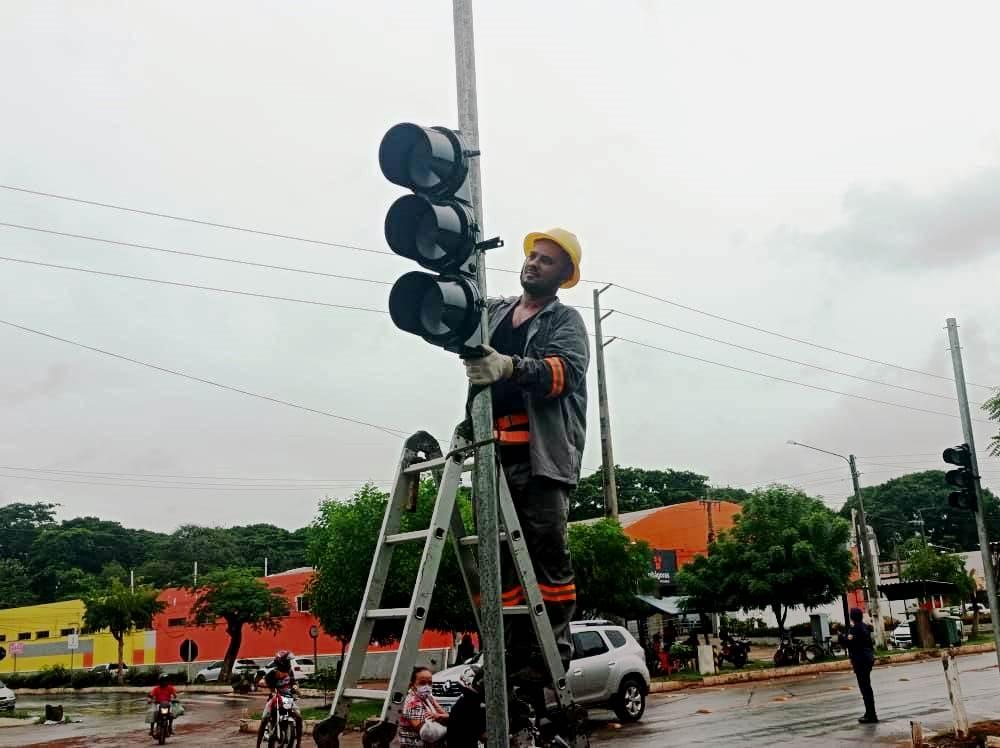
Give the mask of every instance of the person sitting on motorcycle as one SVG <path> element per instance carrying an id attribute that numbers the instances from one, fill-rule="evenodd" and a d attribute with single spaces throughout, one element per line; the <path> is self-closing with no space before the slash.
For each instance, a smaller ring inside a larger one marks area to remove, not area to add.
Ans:
<path id="1" fill-rule="evenodd" d="M 268 687 L 270 693 L 260 722 L 257 739 L 257 748 L 261 747 L 266 726 L 271 714 L 272 709 L 278 706 L 277 699 L 283 696 L 293 696 L 297 691 L 291 660 L 291 653 L 287 650 L 280 650 L 275 654 L 274 666 L 259 683 Z M 293 705 L 290 712 L 296 724 L 296 744 L 301 748 L 303 722 L 300 711 L 297 705 Z"/>
<path id="2" fill-rule="evenodd" d="M 165 703 L 171 706 L 170 718 L 168 727 L 171 734 L 173 733 L 173 720 L 183 714 L 183 707 L 177 700 L 177 692 L 175 687 L 169 683 L 169 676 L 164 673 L 158 676 L 158 685 L 152 688 L 148 695 L 148 699 L 152 705 L 147 715 L 150 726 L 150 735 L 152 735 L 158 706 Z"/>
<path id="3" fill-rule="evenodd" d="M 485 743 L 486 719 L 484 696 L 483 669 L 476 664 L 465 669 L 459 679 L 459 683 L 462 688 L 462 694 L 452 707 L 448 719 L 447 742 L 448 748 L 478 748 L 480 742 Z"/>

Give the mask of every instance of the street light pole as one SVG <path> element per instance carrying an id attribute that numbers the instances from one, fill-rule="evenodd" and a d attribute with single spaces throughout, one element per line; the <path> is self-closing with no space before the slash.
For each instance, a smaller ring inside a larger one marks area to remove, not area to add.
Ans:
<path id="1" fill-rule="evenodd" d="M 862 569 L 869 595 L 869 612 L 875 631 L 875 639 L 878 646 L 883 648 L 886 646 L 885 633 L 877 584 L 877 570 L 874 563 L 874 556 L 868 531 L 868 526 L 859 481 L 855 458 L 853 454 L 846 456 L 789 439 L 788 444 L 802 447 L 841 458 L 849 465 L 854 492 L 858 507 L 858 517 L 860 526 L 861 546 L 863 550 Z"/>
<path id="2" fill-rule="evenodd" d="M 603 288 L 593 290 L 593 299 L 595 320 L 596 356 L 598 379 L 599 410 L 602 453 L 602 472 L 605 503 L 605 515 L 617 521 L 619 516 L 615 466 L 613 454 L 605 368 L 604 348 L 615 340 L 614 336 L 605 341 L 603 337 L 602 321 L 612 313 L 613 309 L 602 316 L 600 306 L 600 294 L 610 288 L 610 284 Z"/>

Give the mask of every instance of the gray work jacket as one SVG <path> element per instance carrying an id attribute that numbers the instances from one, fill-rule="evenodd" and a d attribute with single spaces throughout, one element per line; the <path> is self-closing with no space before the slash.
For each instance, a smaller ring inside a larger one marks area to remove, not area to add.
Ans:
<path id="1" fill-rule="evenodd" d="M 585 440 L 587 407 L 586 376 L 590 357 L 588 336 L 582 317 L 576 309 L 563 305 L 558 299 L 554 299 L 530 320 L 524 353 L 518 362 L 512 380 L 522 388 L 531 433 L 530 450 L 532 475 L 545 477 L 571 485 L 578 483 Z M 517 302 L 519 297 L 488 299 L 491 338 L 505 315 Z"/>

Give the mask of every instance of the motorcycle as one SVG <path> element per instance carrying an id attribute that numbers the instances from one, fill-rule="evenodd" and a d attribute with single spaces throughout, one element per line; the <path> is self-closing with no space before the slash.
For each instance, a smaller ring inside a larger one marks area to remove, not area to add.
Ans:
<path id="1" fill-rule="evenodd" d="M 167 736 L 172 732 L 173 711 L 171 702 L 162 702 L 156 704 L 153 718 L 152 733 L 155 740 L 161 745 L 165 744 Z"/>
<path id="2" fill-rule="evenodd" d="M 737 668 L 741 668 L 747 664 L 751 645 L 749 639 L 741 638 L 727 637 L 721 641 L 718 658 L 720 666 L 723 661 L 728 660 Z"/>
<path id="3" fill-rule="evenodd" d="M 790 636 L 785 636 L 781 641 L 773 657 L 773 661 L 776 666 L 794 665 L 808 660 L 807 648 L 802 642 Z"/>
<path id="4" fill-rule="evenodd" d="M 565 713 L 558 709 L 549 709 L 537 710 L 532 704 L 530 694 L 523 693 L 520 688 L 514 688 L 509 704 L 509 713 L 510 747 L 515 748 L 589 748 L 589 736 L 585 730 L 587 715 L 585 708 L 574 705 Z"/>
<path id="5" fill-rule="evenodd" d="M 268 748 L 275 748 L 279 746 L 292 746 L 296 744 L 297 737 L 296 722 L 292 713 L 294 708 L 294 696 L 277 694 L 272 700 L 264 735 Z"/>

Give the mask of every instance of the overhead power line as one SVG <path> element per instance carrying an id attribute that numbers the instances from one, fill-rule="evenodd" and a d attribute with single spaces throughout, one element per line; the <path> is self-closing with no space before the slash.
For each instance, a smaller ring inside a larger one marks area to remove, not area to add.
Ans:
<path id="1" fill-rule="evenodd" d="M 958 418 L 958 415 L 879 399 L 837 390 L 765 373 L 674 351 L 669 349 L 618 336 L 616 339 L 638 346 L 661 351 L 669 354 L 739 372 L 803 387 L 902 409 L 954 418 Z M 985 423 L 992 423 L 984 419 L 971 419 L 975 421 Z"/>
<path id="2" fill-rule="evenodd" d="M 945 381 L 954 382 L 950 377 L 864 356 L 781 333 L 755 325 L 712 313 L 704 310 L 669 299 L 612 282 L 613 286 L 627 292 L 657 301 L 721 321 L 793 342 L 875 364 L 889 367 Z M 969 385 L 991 390 L 996 388 L 991 386 L 967 382 Z"/>
<path id="3" fill-rule="evenodd" d="M 329 303 L 320 301 L 274 295 L 181 282 L 98 270 L 94 269 L 43 262 L 5 256 L 0 256 L 0 261 L 5 261 L 53 269 L 65 270 L 121 279 L 126 279 L 226 294 L 260 298 L 268 300 L 289 302 L 337 309 L 358 311 L 383 314 L 388 314 L 387 310 L 365 307 Z"/>
<path id="4" fill-rule="evenodd" d="M 187 484 L 171 484 L 161 485 L 153 483 L 97 481 L 76 479 L 43 477 L 35 475 L 13 475 L 6 473 L 0 473 L 0 478 L 9 478 L 30 481 L 38 481 L 111 487 L 206 491 L 272 492 L 301 491 L 319 492 L 323 490 L 324 486 L 245 486 L 217 484 L 213 485 Z M 345 486 L 328 486 L 342 488 Z M 379 481 L 369 481 L 373 483 L 379 483 Z"/>
<path id="5" fill-rule="evenodd" d="M 189 251 L 160 247 L 138 243 L 121 241 L 112 239 L 5 222 L 0 222 L 0 226 L 11 228 L 120 246 L 147 250 L 175 255 L 242 265 L 266 269 L 283 271 L 329 278 L 383 285 L 391 285 L 391 282 L 357 276 L 351 276 L 297 267 L 257 262 L 248 260 L 211 255 Z"/>
<path id="6" fill-rule="evenodd" d="M 23 467 L 23 466 L 0 466 L 0 470 L 26 472 L 49 473 L 60 475 L 95 476 L 110 478 L 139 479 L 176 479 L 222 481 L 243 481 L 247 482 L 262 481 L 269 481 L 283 484 L 306 483 L 315 483 L 325 485 L 336 483 L 345 483 L 352 484 L 362 482 L 369 479 L 347 478 L 313 478 L 226 476 L 178 474 L 115 472 Z M 389 478 L 372 482 L 391 482 Z"/>
<path id="7" fill-rule="evenodd" d="M 687 330 L 682 328 L 620 310 L 615 308 L 613 311 L 625 317 L 634 319 L 694 337 L 793 364 L 857 380 L 923 395 L 947 400 L 956 401 L 954 397 L 900 385 L 882 380 L 874 379 L 782 356 L 744 345 Z M 971 403 L 975 405 L 981 405 L 981 403 Z"/>
<path id="8" fill-rule="evenodd" d="M 186 379 L 258 399 L 304 411 L 371 428 L 398 438 L 404 438 L 409 435 L 405 430 L 380 425 L 292 402 L 268 395 L 254 392 L 140 360 L 92 346 L 46 332 L 0 319 L 0 324 L 106 356 Z"/>

